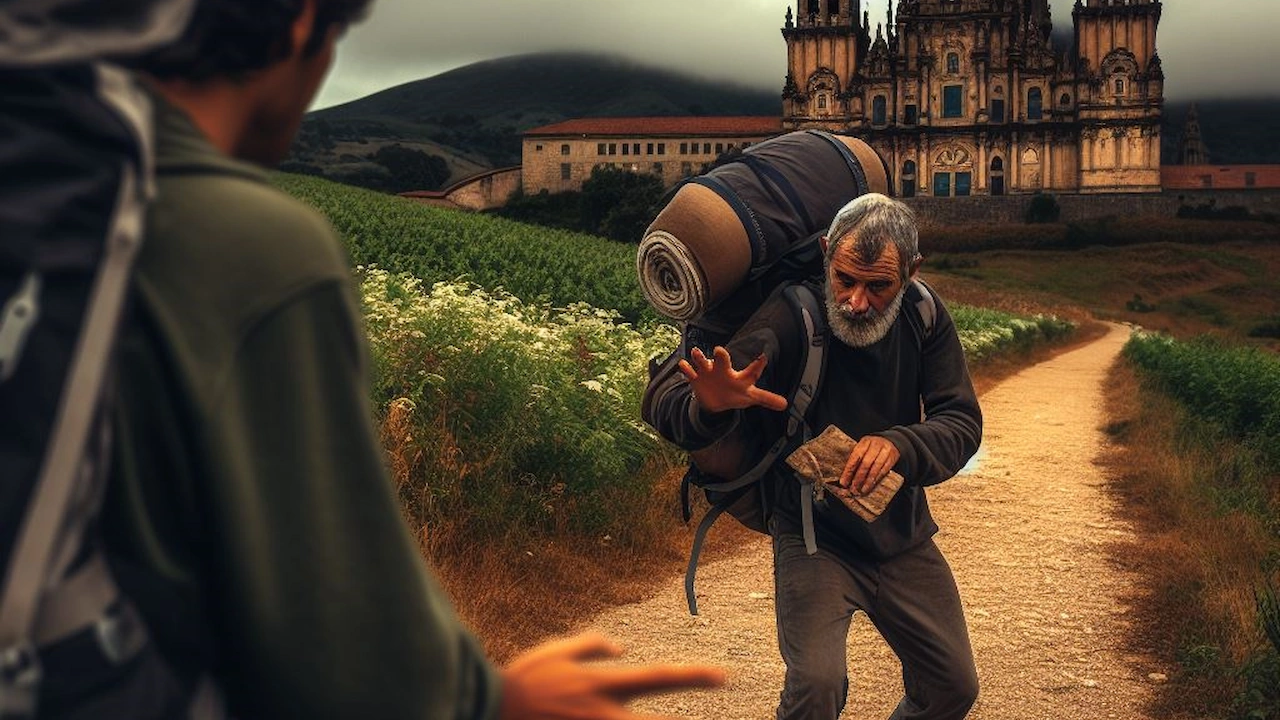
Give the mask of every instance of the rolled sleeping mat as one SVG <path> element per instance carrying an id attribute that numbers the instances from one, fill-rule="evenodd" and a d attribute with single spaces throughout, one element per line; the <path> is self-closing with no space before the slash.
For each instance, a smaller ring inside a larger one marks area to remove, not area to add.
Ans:
<path id="1" fill-rule="evenodd" d="M 661 314 L 676 321 L 687 321 L 703 314 L 774 262 L 794 244 L 826 229 L 837 211 L 855 197 L 869 192 L 890 193 L 888 171 L 878 154 L 862 140 L 810 130 L 781 135 L 748 148 L 741 157 L 683 184 L 647 229 L 637 253 L 637 269 L 645 299 Z"/>

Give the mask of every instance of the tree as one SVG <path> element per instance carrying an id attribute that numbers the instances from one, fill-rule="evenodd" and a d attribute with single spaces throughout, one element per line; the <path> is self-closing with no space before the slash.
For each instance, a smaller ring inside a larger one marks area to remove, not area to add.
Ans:
<path id="1" fill-rule="evenodd" d="M 582 188 L 582 224 L 591 231 L 621 241 L 638 243 L 651 220 L 664 193 L 663 182 L 654 175 L 611 168 L 601 167 L 594 170 Z"/>
<path id="2" fill-rule="evenodd" d="M 451 174 L 446 161 L 438 156 L 397 144 L 382 146 L 370 157 L 372 161 L 386 168 L 391 177 L 386 188 L 389 192 L 401 192 L 413 190 L 438 190 L 449 178 Z"/>

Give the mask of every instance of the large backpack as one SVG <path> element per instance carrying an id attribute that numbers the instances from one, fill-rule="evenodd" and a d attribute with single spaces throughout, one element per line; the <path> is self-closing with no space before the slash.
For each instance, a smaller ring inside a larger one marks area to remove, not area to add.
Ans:
<path id="1" fill-rule="evenodd" d="M 152 189 L 150 103 L 130 73 L 94 58 L 143 52 L 172 40 L 184 29 L 194 3 L 190 0 L 153 0 L 87 10 L 69 0 L 15 0 L 0 9 L 0 129 L 0 166 L 11 181 L 0 187 L 0 568 L 0 718 L 170 716 L 176 707 L 190 707 L 192 717 L 218 717 L 221 710 L 212 684 L 200 685 L 200 700 L 191 704 L 192 687 L 160 656 L 134 603 L 121 590 L 107 559 L 97 519 L 110 467 L 115 350 L 127 304 L 134 258 L 142 240 L 145 211 Z"/>
<path id="2" fill-rule="evenodd" d="M 765 482 L 772 464 L 810 437 L 805 414 L 820 388 L 829 337 L 817 289 L 823 282 L 823 259 L 819 240 L 837 211 L 851 199 L 869 192 L 890 193 L 890 176 L 881 158 L 861 140 L 809 130 L 790 133 L 748 148 L 739 158 L 678 186 L 641 241 L 636 260 L 642 289 L 653 308 L 682 324 L 681 342 L 667 358 L 650 362 L 650 380 L 642 402 L 642 419 L 657 427 L 657 404 L 662 395 L 685 382 L 676 365 L 696 347 L 709 357 L 716 345 L 724 345 L 772 293 L 781 293 L 806 335 L 800 374 L 790 386 L 785 428 L 779 437 L 762 438 L 752 434 L 752 422 L 705 448 L 690 453 L 690 466 L 681 483 L 681 507 L 686 523 L 691 517 L 689 494 L 692 487 L 702 488 L 710 507 L 697 528 L 686 574 L 686 594 L 691 614 L 697 614 L 694 580 L 702 544 L 711 525 L 725 512 L 755 531 L 766 533 L 772 492 Z M 932 295 L 922 283 L 910 283 L 907 301 L 918 340 L 931 330 L 936 309 Z M 807 544 L 813 548 L 811 502 L 802 503 Z"/>

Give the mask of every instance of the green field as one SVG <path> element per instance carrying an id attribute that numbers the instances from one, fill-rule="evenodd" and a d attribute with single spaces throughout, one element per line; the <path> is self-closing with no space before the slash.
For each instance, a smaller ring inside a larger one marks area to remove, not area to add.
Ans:
<path id="1" fill-rule="evenodd" d="M 443 210 L 310 177 L 279 176 L 278 185 L 324 211 L 338 229 L 357 267 L 375 369 L 374 404 L 407 508 L 421 525 L 460 521 L 487 538 L 529 532 L 607 533 L 622 543 L 634 539 L 637 531 L 627 512 L 682 458 L 638 421 L 648 358 L 668 352 L 677 344 L 677 329 L 654 320 L 640 293 L 634 267 L 635 246 L 459 211 Z M 972 362 L 1068 336 L 1074 325 L 1056 318 L 950 305 L 963 344 Z"/>

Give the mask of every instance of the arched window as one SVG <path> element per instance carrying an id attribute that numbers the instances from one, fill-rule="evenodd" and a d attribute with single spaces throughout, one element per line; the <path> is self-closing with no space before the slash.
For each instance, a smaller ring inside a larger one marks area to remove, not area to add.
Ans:
<path id="1" fill-rule="evenodd" d="M 900 195 L 903 197 L 914 197 L 916 186 L 916 163 L 912 160 L 908 160 L 903 163 L 901 181 L 901 191 Z"/>
<path id="2" fill-rule="evenodd" d="M 1004 195 L 1004 171 L 1002 158 L 998 157 L 994 157 L 990 164 L 989 185 L 991 195 Z"/>
<path id="3" fill-rule="evenodd" d="M 878 125 L 884 125 L 887 121 L 887 104 L 885 96 L 878 95 L 873 98 L 872 109 L 872 123 Z"/>
<path id="4" fill-rule="evenodd" d="M 1043 115 L 1042 106 L 1043 99 L 1040 87 L 1033 87 L 1028 90 L 1027 103 L 1027 118 L 1030 120 L 1041 120 Z"/>
<path id="5" fill-rule="evenodd" d="M 947 72 L 950 74 L 959 74 L 959 55 L 953 52 L 946 55 Z"/>

